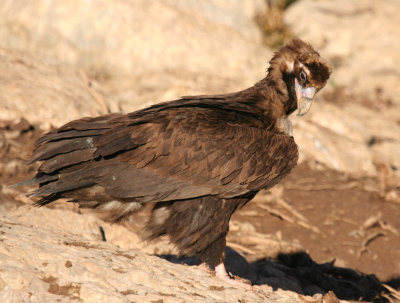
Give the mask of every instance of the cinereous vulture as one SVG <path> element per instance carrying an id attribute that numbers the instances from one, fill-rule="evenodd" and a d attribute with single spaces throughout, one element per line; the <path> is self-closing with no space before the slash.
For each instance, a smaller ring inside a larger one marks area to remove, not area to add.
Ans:
<path id="1" fill-rule="evenodd" d="M 331 72 L 331 67 L 310 45 L 298 39 L 294 39 L 276 52 L 269 63 L 267 76 L 250 88 L 233 93 L 214 95 L 184 96 L 178 100 L 161 103 L 127 114 L 117 113 L 91 118 L 78 119 L 44 135 L 38 140 L 30 163 L 41 161 L 36 176 L 26 183 L 36 183 L 40 186 L 30 194 L 40 198 L 36 205 L 45 205 L 60 198 L 67 198 L 83 207 L 88 207 L 108 212 L 110 221 L 118 221 L 127 217 L 147 203 L 153 205 L 147 224 L 143 229 L 143 236 L 147 239 L 153 239 L 166 234 L 182 255 L 195 255 L 207 266 L 214 268 L 217 276 L 235 285 L 244 284 L 238 280 L 231 279 L 227 273 L 224 264 L 227 232 L 232 214 L 247 203 L 262 189 L 268 189 L 275 185 L 293 169 L 298 159 L 298 149 L 293 137 L 288 116 L 294 112 L 301 116 L 309 111 L 315 93 L 325 86 Z"/>

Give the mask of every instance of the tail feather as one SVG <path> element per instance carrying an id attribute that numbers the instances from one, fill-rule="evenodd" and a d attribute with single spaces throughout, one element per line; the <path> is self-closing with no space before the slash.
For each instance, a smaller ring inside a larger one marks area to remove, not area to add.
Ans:
<path id="1" fill-rule="evenodd" d="M 61 196 L 59 193 L 55 193 L 57 194 L 52 194 L 48 196 L 44 197 L 43 197 L 39 200 L 33 203 L 34 206 L 39 207 L 44 206 L 51 203 L 52 202 L 62 197 Z"/>

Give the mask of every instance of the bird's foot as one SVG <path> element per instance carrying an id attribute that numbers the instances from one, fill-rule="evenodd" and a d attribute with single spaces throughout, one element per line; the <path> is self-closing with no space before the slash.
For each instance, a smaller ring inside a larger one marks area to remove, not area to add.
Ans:
<path id="1" fill-rule="evenodd" d="M 205 262 L 202 262 L 202 263 L 198 265 L 198 268 L 201 270 L 206 272 L 210 274 L 214 274 L 214 270 Z"/>
<path id="2" fill-rule="evenodd" d="M 253 286 L 252 285 L 247 283 L 243 280 L 237 277 L 232 277 L 228 274 L 226 270 L 223 262 L 221 263 L 215 267 L 215 274 L 217 277 L 231 285 L 243 288 L 247 290 L 254 290 Z"/>

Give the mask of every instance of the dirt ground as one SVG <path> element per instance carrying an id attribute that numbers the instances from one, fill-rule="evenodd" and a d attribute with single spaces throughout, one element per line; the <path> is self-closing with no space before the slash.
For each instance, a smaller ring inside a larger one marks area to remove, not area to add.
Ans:
<path id="1" fill-rule="evenodd" d="M 260 193 L 254 200 L 233 215 L 232 220 L 243 226 L 253 226 L 258 234 L 266 237 L 271 234 L 279 241 L 290 243 L 299 248 L 294 254 L 269 254 L 270 247 L 267 242 L 254 246 L 249 239 L 240 235 L 235 228 L 231 229 L 228 241 L 234 251 L 242 254 L 253 268 L 263 268 L 271 262 L 285 268 L 288 275 L 297 277 L 300 281 L 311 280 L 310 285 L 301 289 L 303 293 L 312 294 L 333 289 L 340 299 L 361 300 L 372 302 L 391 302 L 382 293 L 381 283 L 400 290 L 400 203 L 386 200 L 379 193 L 379 180 L 375 178 L 360 177 L 356 178 L 309 163 L 304 163 L 297 166 L 285 180 L 270 192 Z M 1 125 L 0 134 L 3 140 L 0 149 L 0 210 L 4 211 L 11 207 L 22 204 L 8 189 L 7 185 L 26 179 L 33 175 L 33 169 L 25 164 L 31 152 L 34 141 L 41 133 L 23 121 L 16 124 Z M 231 271 L 250 280 L 255 284 L 260 283 L 269 284 L 271 280 L 259 280 L 263 273 L 257 272 L 257 278 Z M 276 287 L 285 288 L 296 291 L 296 287 L 287 287 L 278 283 Z M 235 245 L 235 238 L 242 237 L 240 246 Z M 345 284 L 352 283 L 349 288 Z M 324 283 L 320 281 L 328 278 Z"/>
<path id="2" fill-rule="evenodd" d="M 380 197 L 374 186 L 379 182 L 372 178 L 365 178 L 355 179 L 332 170 L 326 169 L 319 171 L 311 169 L 308 164 L 300 164 L 281 184 L 284 189 L 282 197 L 293 209 L 305 217 L 310 229 L 293 222 L 283 219 L 280 213 L 284 214 L 286 209 L 278 203 L 271 203 L 271 208 L 276 211 L 271 213 L 260 208 L 261 198 L 254 203 L 250 203 L 233 216 L 234 220 L 251 222 L 260 233 L 281 233 L 281 237 L 286 241 L 299 243 L 311 257 L 315 261 L 319 263 L 334 261 L 337 266 L 348 267 L 367 274 L 374 274 L 382 281 L 387 281 L 400 277 L 400 204 L 393 202 L 389 202 Z M 309 230 L 314 227 L 315 231 Z"/>

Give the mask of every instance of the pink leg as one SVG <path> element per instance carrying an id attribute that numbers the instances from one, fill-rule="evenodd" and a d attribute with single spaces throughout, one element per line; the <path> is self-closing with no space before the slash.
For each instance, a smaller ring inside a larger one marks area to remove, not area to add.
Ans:
<path id="1" fill-rule="evenodd" d="M 230 277 L 227 272 L 225 268 L 224 263 L 222 262 L 215 267 L 215 273 L 217 277 L 230 284 L 234 286 L 242 287 L 243 288 L 247 290 L 253 290 L 253 287 L 250 285 L 240 280 L 236 280 Z"/>

